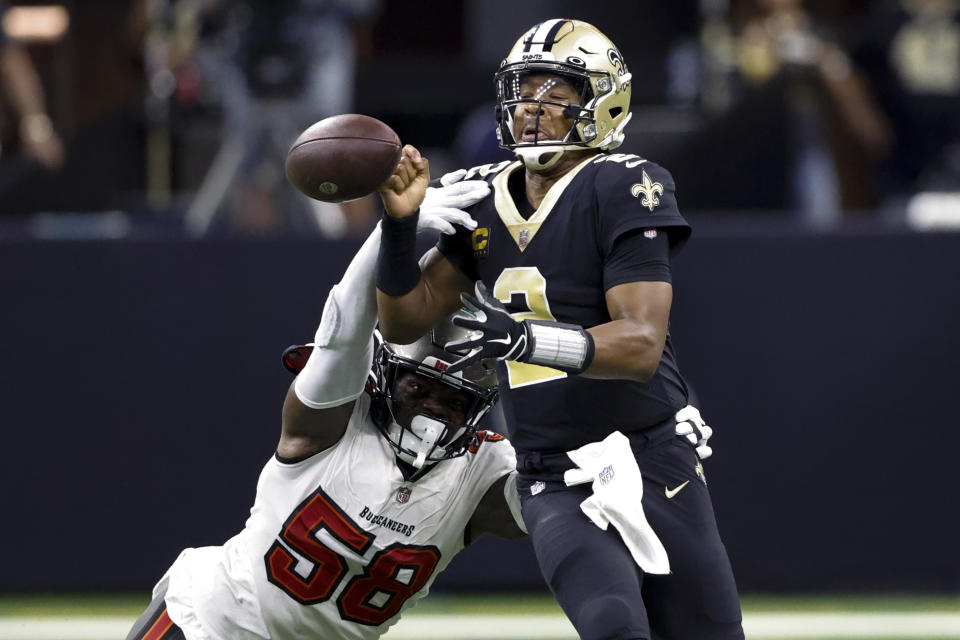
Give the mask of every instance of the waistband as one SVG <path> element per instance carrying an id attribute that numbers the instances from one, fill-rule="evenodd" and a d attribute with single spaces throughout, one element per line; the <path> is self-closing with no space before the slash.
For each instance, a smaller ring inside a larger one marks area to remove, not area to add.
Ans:
<path id="1" fill-rule="evenodd" d="M 523 475 L 545 476 L 550 478 L 558 475 L 562 476 L 563 472 L 575 466 L 565 451 L 555 452 L 533 451 L 518 451 L 516 452 L 518 472 Z M 636 454 L 670 440 L 675 436 L 676 422 L 673 417 L 641 431 L 629 432 L 624 433 L 630 442 L 632 451 Z M 602 440 L 609 432 L 597 437 L 586 441 L 572 447 L 570 451 L 591 442 Z"/>

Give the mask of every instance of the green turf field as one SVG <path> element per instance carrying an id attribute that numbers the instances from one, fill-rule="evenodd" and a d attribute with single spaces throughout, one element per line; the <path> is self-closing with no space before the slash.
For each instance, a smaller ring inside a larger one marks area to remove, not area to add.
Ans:
<path id="1" fill-rule="evenodd" d="M 744 623 L 748 638 L 759 640 L 782 638 L 817 638 L 821 640 L 856 638 L 863 640 L 927 640 L 947 638 L 960 639 L 960 596 L 923 596 L 915 595 L 783 597 L 759 595 L 743 597 Z M 576 640 L 572 630 L 548 594 L 512 594 L 508 595 L 432 596 L 407 615 L 386 637 L 391 640 L 445 638 L 451 640 Z M 0 595 L 0 640 L 111 640 L 124 637 L 131 623 L 147 603 L 146 595 L 55 595 Z"/>

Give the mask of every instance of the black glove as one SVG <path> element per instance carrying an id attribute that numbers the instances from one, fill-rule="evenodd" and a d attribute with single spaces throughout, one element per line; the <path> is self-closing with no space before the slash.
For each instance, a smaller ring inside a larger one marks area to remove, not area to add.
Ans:
<path id="1" fill-rule="evenodd" d="M 479 360 L 521 360 L 531 349 L 526 325 L 513 319 L 502 303 L 491 295 L 483 283 L 478 281 L 475 287 L 475 295 L 461 293 L 462 310 L 453 317 L 453 324 L 471 331 L 469 336 L 448 342 L 444 345 L 444 349 L 450 351 L 467 350 L 467 353 L 449 367 L 448 372 L 456 372 Z"/>

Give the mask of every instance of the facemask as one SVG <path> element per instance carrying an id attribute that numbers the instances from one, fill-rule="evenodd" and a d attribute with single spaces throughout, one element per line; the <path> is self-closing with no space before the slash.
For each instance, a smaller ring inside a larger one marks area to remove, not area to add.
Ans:
<path id="1" fill-rule="evenodd" d="M 428 456 L 435 460 L 443 457 L 446 453 L 445 447 L 436 444 L 444 435 L 449 426 L 442 421 L 423 414 L 417 414 L 412 418 L 410 428 L 405 430 L 394 420 L 388 428 L 388 432 L 393 442 L 400 442 L 403 449 L 398 451 L 397 457 L 418 469 L 426 465 Z M 461 435 L 465 427 L 461 427 L 447 442 L 454 442 Z"/>

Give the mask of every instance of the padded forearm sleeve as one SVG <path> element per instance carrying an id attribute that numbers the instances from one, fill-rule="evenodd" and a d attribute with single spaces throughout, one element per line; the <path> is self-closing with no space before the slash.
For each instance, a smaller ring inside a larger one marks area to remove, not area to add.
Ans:
<path id="1" fill-rule="evenodd" d="M 379 225 L 366 241 L 351 262 L 339 283 L 333 287 L 327 298 L 320 323 L 315 336 L 315 346 L 306 365 L 295 381 L 294 390 L 299 400 L 310 408 L 321 409 L 341 405 L 356 398 L 362 393 L 372 361 L 373 341 L 372 336 L 377 320 L 377 310 L 374 280 L 381 233 Z"/>
<path id="2" fill-rule="evenodd" d="M 588 368 L 593 359 L 595 347 L 592 336 L 579 325 L 547 321 L 525 320 L 529 342 L 527 354 L 523 358 L 524 362 L 551 367 L 568 373 L 577 374 Z"/>

